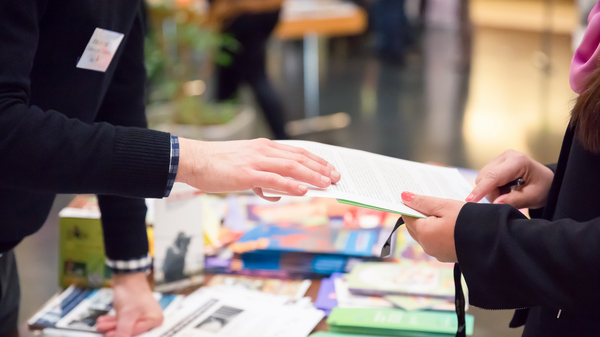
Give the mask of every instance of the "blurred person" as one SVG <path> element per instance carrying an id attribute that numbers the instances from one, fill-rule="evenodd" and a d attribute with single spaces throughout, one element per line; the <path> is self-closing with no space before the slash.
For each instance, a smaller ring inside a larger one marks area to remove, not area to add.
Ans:
<path id="1" fill-rule="evenodd" d="M 266 71 L 266 54 L 267 42 L 278 22 L 283 0 L 210 0 L 209 23 L 219 29 L 221 33 L 231 35 L 239 44 L 238 49 L 222 48 L 222 52 L 230 55 L 231 61 L 228 65 L 217 65 L 217 101 L 224 101 L 234 99 L 241 84 L 246 83 L 251 87 L 258 102 L 276 139 L 287 139 L 288 137 L 285 131 L 285 113 L 281 99 L 269 80 Z"/>
<path id="2" fill-rule="evenodd" d="M 599 251 L 600 233 L 600 67 L 600 7 L 597 3 L 588 18 L 589 25 L 571 64 L 570 82 L 573 90 L 580 94 L 573 108 L 557 165 L 544 166 L 522 153 L 509 150 L 491 161 L 479 173 L 474 190 L 466 199 L 467 203 L 418 195 L 406 191 L 401 195 L 406 205 L 429 216 L 423 220 L 403 216 L 409 232 L 427 253 L 444 262 L 458 262 L 455 271 L 462 271 L 468 287 L 470 304 L 487 309 L 517 309 L 509 327 L 525 326 L 523 336 L 600 336 L 599 305 L 600 255 Z M 524 186 L 501 195 L 500 187 L 518 178 L 524 179 Z M 522 214 L 517 208 L 529 208 L 531 220 Z M 485 195 L 494 204 L 477 204 Z M 455 274 L 455 282 L 460 283 L 460 274 Z"/>
<path id="3" fill-rule="evenodd" d="M 374 21 L 374 28 L 376 36 L 376 49 L 382 59 L 392 63 L 403 63 L 406 49 L 412 42 L 412 38 L 409 24 L 405 11 L 405 0 L 375 0 L 373 4 L 373 13 L 372 18 Z"/>
<path id="4" fill-rule="evenodd" d="M 174 181 L 186 183 L 206 192 L 252 190 L 262 196 L 261 187 L 268 187 L 298 195 L 306 194 L 307 188 L 302 182 L 324 187 L 339 180 L 339 174 L 324 160 L 304 150 L 263 139 L 231 142 L 206 142 L 183 139 L 167 133 L 146 129 L 144 98 L 145 83 L 143 14 L 140 1 L 91 1 L 21 0 L 0 2 L 0 220 L 0 335 L 5 336 L 16 331 L 20 296 L 19 282 L 13 248 L 27 236 L 36 232 L 44 222 L 57 193 L 97 193 L 101 213 L 107 264 L 111 267 L 116 317 L 100 317 L 97 328 L 109 336 L 132 336 L 146 331 L 162 323 L 162 313 L 146 279 L 146 272 L 150 267 L 145 219 L 146 207 L 143 198 L 160 198 L 168 196 Z"/>

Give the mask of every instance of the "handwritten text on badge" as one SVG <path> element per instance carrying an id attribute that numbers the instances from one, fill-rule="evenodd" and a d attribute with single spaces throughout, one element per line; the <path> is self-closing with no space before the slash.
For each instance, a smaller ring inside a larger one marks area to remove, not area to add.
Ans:
<path id="1" fill-rule="evenodd" d="M 124 34 L 99 28 L 96 28 L 77 65 L 77 68 L 87 69 L 96 71 L 105 72 L 109 66 L 118 48 L 124 37 Z"/>

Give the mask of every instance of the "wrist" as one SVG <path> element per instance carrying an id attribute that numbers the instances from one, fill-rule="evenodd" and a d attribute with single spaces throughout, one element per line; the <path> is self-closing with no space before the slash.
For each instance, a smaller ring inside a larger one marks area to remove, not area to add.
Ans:
<path id="1" fill-rule="evenodd" d="M 147 276 L 146 272 L 136 272 L 138 273 L 114 274 L 113 274 L 111 279 L 113 288 L 122 287 L 144 287 L 150 290 L 149 284 L 147 280 Z"/>
<path id="2" fill-rule="evenodd" d="M 199 141 L 192 140 L 183 138 L 179 138 L 179 143 L 180 149 L 179 156 L 179 166 L 177 174 L 175 180 L 176 182 L 189 183 L 194 176 L 195 176 L 197 172 L 202 172 L 204 164 L 202 158 L 198 158 L 196 151 L 194 149 Z"/>

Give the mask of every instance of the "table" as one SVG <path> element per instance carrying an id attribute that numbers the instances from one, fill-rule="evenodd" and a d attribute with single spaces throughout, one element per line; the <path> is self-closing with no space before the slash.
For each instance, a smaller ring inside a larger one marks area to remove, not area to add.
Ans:
<path id="1" fill-rule="evenodd" d="M 288 0 L 284 4 L 279 25 L 274 32 L 279 39 L 304 39 L 303 49 L 305 106 L 305 119 L 300 122 L 319 116 L 319 36 L 343 36 L 363 33 L 367 26 L 367 15 L 364 10 L 353 4 L 335 0 Z M 315 123 L 304 124 L 291 122 L 287 128 L 291 135 L 313 131 L 321 131 L 324 125 L 333 128 L 345 127 L 350 123 L 349 116 L 336 114 L 333 121 L 322 119 Z"/>

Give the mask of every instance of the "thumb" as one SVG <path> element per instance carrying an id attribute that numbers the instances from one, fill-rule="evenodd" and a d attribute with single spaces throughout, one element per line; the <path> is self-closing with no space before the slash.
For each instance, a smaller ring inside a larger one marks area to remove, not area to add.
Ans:
<path id="1" fill-rule="evenodd" d="M 114 337 L 130 337 L 132 336 L 134 324 L 137 322 L 138 315 L 132 313 L 130 314 L 125 313 L 117 316 L 117 324 Z"/>
<path id="2" fill-rule="evenodd" d="M 524 202 L 526 197 L 523 193 L 522 191 L 513 191 L 507 194 L 501 195 L 493 201 L 493 204 L 507 204 L 512 206 L 516 208 L 523 208 Z"/>
<path id="3" fill-rule="evenodd" d="M 443 205 L 442 199 L 434 197 L 419 195 L 410 192 L 404 191 L 401 195 L 403 201 L 405 205 L 427 216 L 441 216 L 440 211 Z"/>

